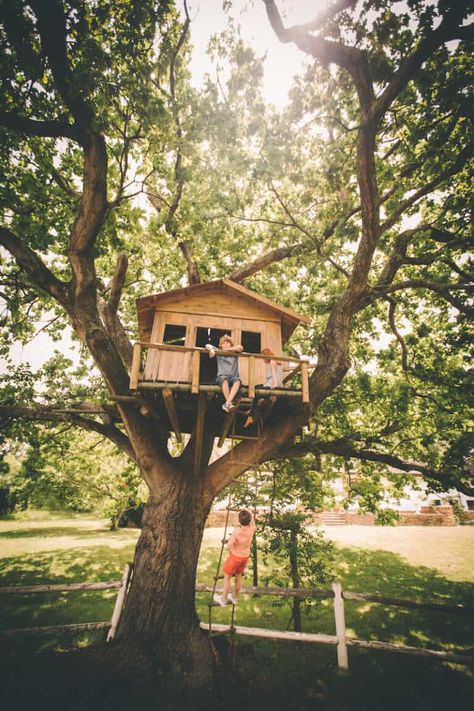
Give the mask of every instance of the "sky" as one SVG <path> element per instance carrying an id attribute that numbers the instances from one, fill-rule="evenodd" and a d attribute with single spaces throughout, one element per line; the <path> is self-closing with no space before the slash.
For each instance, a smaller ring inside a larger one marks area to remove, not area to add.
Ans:
<path id="1" fill-rule="evenodd" d="M 235 23 L 241 25 L 241 38 L 257 52 L 258 56 L 265 56 L 263 89 L 266 100 L 280 108 L 286 103 L 288 92 L 294 76 L 302 70 L 304 55 L 291 44 L 285 45 L 279 42 L 269 24 L 263 0 L 232 0 L 230 14 Z M 206 73 L 214 75 L 216 70 L 206 53 L 211 36 L 226 29 L 229 19 L 222 7 L 222 0 L 188 0 L 188 7 L 191 20 L 191 38 L 194 50 L 190 67 L 194 86 L 200 87 Z M 29 362 L 34 370 L 40 367 L 57 349 L 78 363 L 78 344 L 74 346 L 66 333 L 60 342 L 53 342 L 44 331 L 26 345 L 16 344 L 12 346 L 11 356 L 15 364 Z M 279 0 L 278 6 L 288 25 L 308 21 L 327 4 L 326 0 Z M 0 373 L 6 371 L 6 366 L 0 359 Z M 179 8 L 181 0 L 176 0 Z M 40 328 L 45 324 L 38 324 Z"/>
<path id="2" fill-rule="evenodd" d="M 282 44 L 275 35 L 268 20 L 263 0 L 232 0 L 229 14 L 241 28 L 241 35 L 246 44 L 252 47 L 260 57 L 265 56 L 265 70 L 263 88 L 266 99 L 280 108 L 286 103 L 288 92 L 295 74 L 302 70 L 304 54 L 292 44 Z M 227 24 L 227 16 L 222 7 L 222 0 L 188 0 L 188 6 L 191 19 L 191 38 L 196 50 L 191 63 L 194 84 L 199 86 L 205 73 L 213 73 L 215 69 L 206 54 L 206 48 L 211 36 L 225 28 Z M 328 4 L 328 0 L 280 0 L 277 4 L 286 25 L 291 25 L 309 21 Z"/>

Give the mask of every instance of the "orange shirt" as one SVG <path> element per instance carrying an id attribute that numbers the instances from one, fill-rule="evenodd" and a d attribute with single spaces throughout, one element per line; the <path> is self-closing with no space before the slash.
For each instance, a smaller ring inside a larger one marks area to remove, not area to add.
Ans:
<path id="1" fill-rule="evenodd" d="M 247 558 L 250 554 L 250 549 L 254 533 L 257 528 L 253 519 L 248 525 L 235 528 L 227 544 L 229 551 L 235 556 L 241 558 Z"/>

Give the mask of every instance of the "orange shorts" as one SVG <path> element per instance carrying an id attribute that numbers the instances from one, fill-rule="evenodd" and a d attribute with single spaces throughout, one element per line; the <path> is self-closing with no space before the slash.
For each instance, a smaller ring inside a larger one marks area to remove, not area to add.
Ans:
<path id="1" fill-rule="evenodd" d="M 223 569 L 224 573 L 230 576 L 243 573 L 247 565 L 248 557 L 243 558 L 230 554 L 224 564 Z"/>

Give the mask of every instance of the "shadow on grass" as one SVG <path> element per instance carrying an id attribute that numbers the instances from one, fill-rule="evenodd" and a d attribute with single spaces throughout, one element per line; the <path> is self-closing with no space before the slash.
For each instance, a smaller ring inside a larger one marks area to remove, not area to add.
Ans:
<path id="1" fill-rule="evenodd" d="M 93 528 L 81 528 L 70 526 L 53 526 L 49 527 L 33 528 L 28 529 L 26 528 L 0 532 L 0 540 L 3 539 L 7 540 L 12 539 L 37 538 L 70 537 L 80 539 L 78 538 L 96 537 L 100 535 L 108 534 L 112 535 L 116 533 L 120 534 L 120 531 L 116 532 L 108 531 L 105 527 Z"/>
<path id="2" fill-rule="evenodd" d="M 89 546 L 67 549 L 58 549 L 46 552 L 20 555 L 0 560 L 0 585 L 5 586 L 10 585 L 14 586 L 104 581 L 115 580 L 121 577 L 125 563 L 133 559 L 135 542 L 133 541 L 118 548 L 105 545 Z"/>
<path id="3" fill-rule="evenodd" d="M 435 569 L 411 565 L 400 555 L 382 550 L 370 550 L 336 547 L 337 559 L 334 577 L 340 581 L 344 590 L 397 598 L 442 604 L 463 604 L 474 607 L 474 582 L 453 582 Z M 472 614 L 465 613 L 409 609 L 362 601 L 345 601 L 346 626 L 349 636 L 367 640 L 377 640 L 425 648 L 470 650 L 472 643 Z M 235 624 L 287 630 L 291 614 L 291 600 L 282 601 L 270 596 L 242 596 L 235 614 Z M 335 634 L 333 602 L 330 599 L 310 605 L 308 601 L 303 604 L 303 631 Z M 201 552 L 198 580 L 212 585 L 220 548 L 216 544 Z M 197 609 L 200 617 L 207 621 L 210 594 L 197 594 Z M 213 608 L 212 618 L 215 622 L 230 624 L 231 608 Z M 260 566 L 260 577 L 271 577 L 271 567 Z M 242 585 L 251 586 L 251 575 L 248 574 Z M 274 570 L 280 572 L 276 565 Z"/>

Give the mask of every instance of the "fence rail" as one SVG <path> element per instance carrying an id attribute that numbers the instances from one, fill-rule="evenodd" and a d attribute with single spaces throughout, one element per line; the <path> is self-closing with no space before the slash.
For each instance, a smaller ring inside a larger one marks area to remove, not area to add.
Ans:
<path id="1" fill-rule="evenodd" d="M 424 603 L 416 601 L 348 591 L 343 591 L 339 583 L 332 583 L 332 589 L 323 590 L 311 589 L 290 589 L 274 587 L 245 587 L 239 592 L 243 595 L 267 595 L 288 598 L 333 599 L 336 634 L 306 633 L 212 623 L 200 623 L 201 629 L 211 632 L 236 634 L 246 636 L 331 645 L 336 647 L 339 668 L 347 669 L 349 665 L 347 647 L 356 647 L 433 658 L 443 661 L 449 661 L 471 666 L 474 665 L 474 658 L 466 654 L 453 651 L 448 652 L 372 640 L 364 640 L 346 636 L 344 600 L 360 600 L 397 607 L 452 613 L 474 614 L 474 607 L 458 604 Z M 119 589 L 111 622 L 95 622 L 12 629 L 0 631 L 0 636 L 30 635 L 40 633 L 48 633 L 65 631 L 108 630 L 107 641 L 113 640 L 118 627 L 132 572 L 132 564 L 127 563 L 121 581 L 90 583 L 76 583 L 65 585 L 44 585 L 34 586 L 0 587 L 0 595 L 30 594 L 72 591 Z M 202 584 L 196 584 L 196 592 L 213 592 L 213 586 Z"/>

